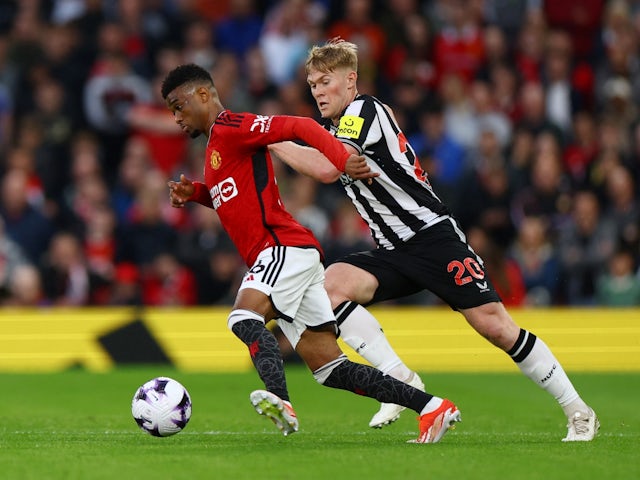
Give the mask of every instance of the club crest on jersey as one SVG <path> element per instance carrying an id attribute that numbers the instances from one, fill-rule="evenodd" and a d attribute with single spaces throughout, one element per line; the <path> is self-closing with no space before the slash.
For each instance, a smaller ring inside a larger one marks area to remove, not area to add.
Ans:
<path id="1" fill-rule="evenodd" d="M 337 131 L 337 136 L 340 137 L 358 138 L 360 136 L 364 123 L 364 119 L 360 117 L 352 115 L 346 115 L 341 117 Z"/>
<path id="2" fill-rule="evenodd" d="M 220 154 L 217 150 L 213 150 L 210 157 L 210 165 L 212 169 L 217 170 L 221 165 L 221 158 Z"/>

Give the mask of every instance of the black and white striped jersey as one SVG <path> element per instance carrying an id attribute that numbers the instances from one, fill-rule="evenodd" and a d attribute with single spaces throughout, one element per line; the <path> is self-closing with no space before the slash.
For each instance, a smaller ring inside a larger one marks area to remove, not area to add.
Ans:
<path id="1" fill-rule="evenodd" d="M 344 143 L 352 146 L 365 158 L 372 171 L 380 173 L 379 177 L 374 178 L 370 186 L 367 181 L 355 180 L 343 173 L 341 182 L 361 216 L 367 223 L 378 247 L 391 250 L 401 243 L 408 240 L 419 231 L 442 220 L 443 216 L 449 215 L 449 211 L 436 195 L 419 163 L 414 151 L 407 141 L 388 108 L 373 96 L 359 94 L 343 113 L 338 126 L 327 125 L 334 135 Z"/>

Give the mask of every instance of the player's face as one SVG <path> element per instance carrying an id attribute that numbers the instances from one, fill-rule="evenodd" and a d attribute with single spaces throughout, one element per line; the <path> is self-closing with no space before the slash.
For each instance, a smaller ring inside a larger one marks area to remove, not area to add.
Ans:
<path id="1" fill-rule="evenodd" d="M 345 69 L 337 69 L 331 72 L 323 72 L 311 69 L 308 74 L 307 81 L 322 117 L 330 119 L 336 124 L 344 110 L 355 96 L 355 72 Z"/>
<path id="2" fill-rule="evenodd" d="M 203 131 L 203 126 L 199 125 L 197 111 L 197 99 L 194 95 L 196 90 L 193 86 L 189 87 L 182 86 L 175 89 L 167 95 L 166 100 L 167 106 L 174 116 L 176 122 L 184 132 L 188 134 L 191 138 L 197 138 Z"/>

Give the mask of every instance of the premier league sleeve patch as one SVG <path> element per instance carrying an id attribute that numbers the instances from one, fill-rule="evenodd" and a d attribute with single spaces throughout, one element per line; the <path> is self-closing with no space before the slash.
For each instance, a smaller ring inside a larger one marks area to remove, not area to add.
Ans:
<path id="1" fill-rule="evenodd" d="M 364 123 L 364 119 L 360 117 L 352 115 L 346 115 L 341 117 L 337 132 L 337 137 L 346 137 L 356 139 L 360 136 Z"/>

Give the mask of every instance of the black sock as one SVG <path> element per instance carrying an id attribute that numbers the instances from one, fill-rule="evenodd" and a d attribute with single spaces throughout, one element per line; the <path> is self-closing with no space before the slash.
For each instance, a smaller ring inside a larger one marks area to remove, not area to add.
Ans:
<path id="1" fill-rule="evenodd" d="M 274 335 L 265 327 L 264 323 L 254 319 L 247 319 L 236 323 L 232 326 L 232 330 L 235 335 L 248 346 L 250 355 L 254 365 L 267 390 L 277 395 L 283 400 L 289 401 L 289 396 L 286 381 L 282 358 L 277 341 Z"/>
<path id="2" fill-rule="evenodd" d="M 402 405 L 420 413 L 423 408 L 433 395 L 418 390 L 394 378 L 384 374 L 380 371 L 370 366 L 356 363 L 346 360 L 334 368 L 324 383 L 328 387 L 346 390 L 376 399 L 381 402 Z"/>

